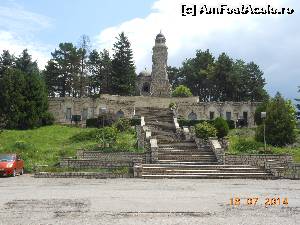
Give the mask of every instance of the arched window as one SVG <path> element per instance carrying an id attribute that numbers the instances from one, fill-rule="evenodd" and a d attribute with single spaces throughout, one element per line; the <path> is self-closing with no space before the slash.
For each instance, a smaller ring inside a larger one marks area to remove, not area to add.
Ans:
<path id="1" fill-rule="evenodd" d="M 117 119 L 123 117 L 124 117 L 124 112 L 120 110 L 116 113 L 116 115 Z"/>
<path id="2" fill-rule="evenodd" d="M 147 82 L 143 84 L 142 88 L 142 92 L 145 92 L 149 93 L 150 91 L 150 84 Z"/>
<path id="3" fill-rule="evenodd" d="M 196 113 L 192 112 L 188 115 L 188 119 L 191 120 L 197 120 L 197 116 Z"/>

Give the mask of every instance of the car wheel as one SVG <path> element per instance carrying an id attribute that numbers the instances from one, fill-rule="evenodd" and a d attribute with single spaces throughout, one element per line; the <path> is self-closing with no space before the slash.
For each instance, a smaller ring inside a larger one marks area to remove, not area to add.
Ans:
<path id="1" fill-rule="evenodd" d="M 20 175 L 23 175 L 24 173 L 24 168 L 22 168 L 20 172 Z"/>
<path id="2" fill-rule="evenodd" d="M 12 176 L 15 177 L 16 175 L 16 170 L 14 169 Z"/>

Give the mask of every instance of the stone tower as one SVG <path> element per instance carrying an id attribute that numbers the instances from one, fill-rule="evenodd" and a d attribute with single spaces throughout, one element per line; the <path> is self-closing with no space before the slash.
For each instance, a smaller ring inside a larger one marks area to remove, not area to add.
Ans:
<path id="1" fill-rule="evenodd" d="M 171 85 L 170 85 L 167 73 L 167 61 L 168 55 L 166 43 L 166 40 L 163 34 L 161 32 L 156 36 L 155 43 L 153 50 L 152 63 L 153 63 L 152 67 L 151 82 L 150 90 L 151 96 L 158 97 L 170 97 L 171 95 Z"/>

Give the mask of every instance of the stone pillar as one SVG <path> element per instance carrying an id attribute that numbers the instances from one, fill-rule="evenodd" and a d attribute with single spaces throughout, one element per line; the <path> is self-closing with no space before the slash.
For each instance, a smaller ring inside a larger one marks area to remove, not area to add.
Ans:
<path id="1" fill-rule="evenodd" d="M 157 163 L 158 161 L 158 150 L 157 139 L 150 139 L 150 143 L 151 155 L 151 163 Z"/>
<path id="2" fill-rule="evenodd" d="M 152 79 L 150 89 L 151 96 L 160 97 L 170 97 L 171 95 L 171 86 L 168 79 L 167 70 L 167 61 L 168 55 L 167 48 L 166 43 L 165 45 L 166 40 L 163 34 L 159 33 L 156 37 L 155 41 L 155 45 L 153 48 L 152 63 L 152 72 L 151 77 Z"/>
<path id="3" fill-rule="evenodd" d="M 134 178 L 141 178 L 142 176 L 142 164 L 138 163 L 136 164 L 134 164 L 133 169 L 134 174 Z"/>

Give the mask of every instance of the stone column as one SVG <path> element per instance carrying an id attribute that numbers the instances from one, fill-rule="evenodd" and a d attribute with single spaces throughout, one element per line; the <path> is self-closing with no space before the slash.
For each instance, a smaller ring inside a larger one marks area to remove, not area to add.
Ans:
<path id="1" fill-rule="evenodd" d="M 157 163 L 158 161 L 158 150 L 157 139 L 150 139 L 150 143 L 151 155 L 151 163 Z"/>

